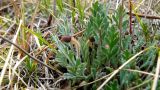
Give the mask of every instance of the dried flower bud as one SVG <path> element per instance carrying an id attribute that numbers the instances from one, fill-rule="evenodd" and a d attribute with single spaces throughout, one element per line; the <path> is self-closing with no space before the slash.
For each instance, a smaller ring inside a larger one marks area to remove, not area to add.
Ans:
<path id="1" fill-rule="evenodd" d="M 71 40 L 71 36 L 59 36 L 59 39 L 63 42 L 70 42 Z"/>
<path id="2" fill-rule="evenodd" d="M 91 37 L 89 38 L 90 42 L 95 42 L 95 41 L 94 37 Z"/>

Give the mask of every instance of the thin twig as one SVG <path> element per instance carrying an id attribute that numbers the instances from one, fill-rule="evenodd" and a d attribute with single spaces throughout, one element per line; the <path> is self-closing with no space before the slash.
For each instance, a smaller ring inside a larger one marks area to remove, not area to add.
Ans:
<path id="1" fill-rule="evenodd" d="M 130 9 L 129 14 L 130 20 L 129 18 L 130 29 L 129 27 L 130 31 L 130 35 L 132 35 L 132 2 L 133 1 L 129 0 L 129 11 Z"/>
<path id="2" fill-rule="evenodd" d="M 147 15 L 144 14 L 132 13 L 132 16 L 136 16 L 136 15 L 142 18 L 153 19 L 160 19 L 160 16 Z M 129 14 L 129 12 L 126 13 Z"/>
<path id="3" fill-rule="evenodd" d="M 86 30 L 81 30 L 83 31 L 80 31 L 72 35 L 73 37 L 80 36 L 78 35 L 84 34 L 82 33 Z"/>
<path id="4" fill-rule="evenodd" d="M 63 73 L 58 70 L 47 65 L 38 59 L 34 57 L 27 52 L 19 46 L 16 44 L 5 38 L 1 36 L 0 37 L 1 38 L 9 43 L 13 45 L 23 52 L 31 58 L 41 64 L 45 66 L 50 69 L 55 71 L 62 75 L 62 74 Z"/>

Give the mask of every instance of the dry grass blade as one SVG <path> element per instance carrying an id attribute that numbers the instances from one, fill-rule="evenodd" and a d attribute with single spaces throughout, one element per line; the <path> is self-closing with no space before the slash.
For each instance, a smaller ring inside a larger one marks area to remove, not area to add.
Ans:
<path id="1" fill-rule="evenodd" d="M 102 89 L 105 84 L 106 86 L 106 82 L 107 84 L 109 80 L 110 81 L 117 73 L 129 63 L 139 55 L 149 49 L 144 49 L 146 50 L 143 50 L 136 54 L 132 57 L 126 62 L 122 65 L 116 70 L 114 71 L 112 75 L 101 84 L 97 89 L 97 90 L 101 90 Z"/>
<path id="2" fill-rule="evenodd" d="M 153 78 L 149 79 L 138 85 L 128 89 L 126 90 L 135 90 L 135 89 L 140 87 L 151 81 Z"/>
<path id="3" fill-rule="evenodd" d="M 17 23 L 16 22 L 12 20 L 2 16 L 0 16 L 0 18 L 4 20 L 4 21 L 8 21 L 13 23 Z"/>
<path id="4" fill-rule="evenodd" d="M 116 9 L 117 9 L 119 5 L 119 1 L 121 0 L 117 0 L 116 3 Z"/>
<path id="5" fill-rule="evenodd" d="M 135 72 L 148 75 L 153 76 L 155 76 L 155 74 L 143 71 L 136 70 L 128 69 L 124 69 L 122 70 L 133 72 Z M 160 79 L 160 76 L 159 77 Z"/>
<path id="6" fill-rule="evenodd" d="M 21 78 L 17 72 L 13 69 L 12 68 L 13 73 L 21 80 L 23 84 L 27 87 L 27 85 L 25 81 L 24 82 L 23 78 Z M 10 80 L 8 87 L 9 87 L 12 82 L 12 80 Z"/>
<path id="7" fill-rule="evenodd" d="M 78 88 L 92 84 L 102 80 L 110 76 L 112 73 L 108 74 L 100 78 L 88 83 L 77 86 L 73 87 L 74 88 Z"/>
<path id="8" fill-rule="evenodd" d="M 157 85 L 159 77 L 160 67 L 160 50 L 159 53 L 159 57 L 158 55 L 157 65 L 156 72 L 153 83 L 152 88 L 151 90 L 156 90 Z"/>
<path id="9" fill-rule="evenodd" d="M 20 14 L 20 8 L 18 7 L 16 3 L 19 3 L 15 0 L 10 0 L 10 1 L 13 6 L 14 12 L 18 19 L 21 15 L 20 16 L 21 12 Z"/>
<path id="10" fill-rule="evenodd" d="M 8 63 L 10 59 L 12 52 L 14 48 L 14 44 L 13 46 L 12 44 L 8 54 L 7 58 L 6 58 L 4 66 L 1 73 L 0 80 L 0 86 L 1 86 L 3 79 L 5 73 L 8 65 Z M 13 42 L 15 43 L 19 32 L 21 27 L 22 21 L 21 19 L 19 25 L 19 26 L 17 31 L 14 37 L 13 38 Z"/>

